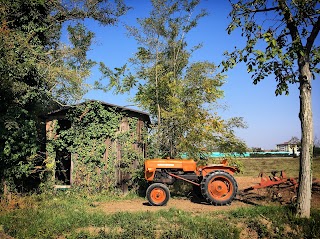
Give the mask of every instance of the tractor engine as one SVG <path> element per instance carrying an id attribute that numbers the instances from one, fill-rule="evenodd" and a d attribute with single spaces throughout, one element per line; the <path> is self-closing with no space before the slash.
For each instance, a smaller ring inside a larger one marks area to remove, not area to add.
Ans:
<path id="1" fill-rule="evenodd" d="M 170 185 L 171 185 L 175 182 L 175 178 L 174 178 L 167 173 L 167 170 L 160 169 L 156 169 L 153 180 L 153 182 L 160 183 L 164 183 Z"/>

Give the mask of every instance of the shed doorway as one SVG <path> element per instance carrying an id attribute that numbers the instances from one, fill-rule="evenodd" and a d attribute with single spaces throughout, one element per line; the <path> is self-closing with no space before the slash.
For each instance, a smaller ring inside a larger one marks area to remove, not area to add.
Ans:
<path id="1" fill-rule="evenodd" d="M 71 185 L 71 153 L 65 150 L 63 151 L 57 151 L 56 154 L 56 160 L 55 158 L 56 163 L 56 167 L 55 174 L 56 184 L 63 185 Z"/>
<path id="2" fill-rule="evenodd" d="M 72 166 L 71 153 L 66 149 L 62 149 L 64 150 L 56 150 L 56 154 L 55 163 L 56 167 L 55 168 L 55 184 L 58 185 L 71 185 L 72 183 Z M 64 130 L 68 129 L 72 126 L 71 125 L 70 121 L 65 119 L 59 119 L 58 122 L 59 127 L 57 131 L 58 136 L 60 132 Z"/>

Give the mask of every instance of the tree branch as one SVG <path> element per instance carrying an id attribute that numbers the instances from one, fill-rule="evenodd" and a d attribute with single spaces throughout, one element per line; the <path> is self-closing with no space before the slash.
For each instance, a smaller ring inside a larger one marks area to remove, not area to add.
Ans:
<path id="1" fill-rule="evenodd" d="M 307 54 L 309 54 L 313 45 L 314 42 L 319 32 L 320 28 L 320 16 L 319 16 L 317 21 L 313 27 L 312 32 L 311 32 L 309 37 L 307 38 L 306 49 Z"/>
<path id="2" fill-rule="evenodd" d="M 279 10 L 279 7 L 272 7 L 274 8 L 270 8 L 258 9 L 248 9 L 247 11 L 251 13 L 264 12 L 272 11 L 277 10 Z"/>
<path id="3" fill-rule="evenodd" d="M 245 14 L 252 13 L 262 12 L 266 12 L 273 11 L 281 9 L 278 7 L 266 8 L 266 7 L 263 9 L 246 9 L 242 12 Z M 238 5 L 234 3 L 230 0 L 229 1 L 229 2 L 234 9 L 235 7 L 235 5 Z"/>
<path id="4" fill-rule="evenodd" d="M 302 44 L 300 36 L 298 31 L 297 24 L 292 15 L 289 8 L 286 3 L 285 0 L 278 0 L 279 6 L 282 11 L 284 15 L 284 20 L 286 21 L 288 29 L 289 29 L 291 37 L 293 42 L 299 42 L 299 44 L 302 48 Z M 299 52 L 298 54 L 300 54 Z"/>

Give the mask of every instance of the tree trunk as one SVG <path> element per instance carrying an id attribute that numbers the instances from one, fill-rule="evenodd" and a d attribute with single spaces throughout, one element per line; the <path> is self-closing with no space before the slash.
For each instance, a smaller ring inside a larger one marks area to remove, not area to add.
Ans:
<path id="1" fill-rule="evenodd" d="M 311 166 L 313 151 L 313 122 L 312 113 L 311 90 L 311 79 L 312 77 L 309 66 L 309 63 L 304 59 L 301 61 L 299 61 L 300 83 L 300 112 L 299 116 L 301 123 L 301 144 L 300 161 L 299 180 L 299 184 L 297 202 L 297 217 L 310 218 L 311 198 L 312 176 L 312 171 Z"/>

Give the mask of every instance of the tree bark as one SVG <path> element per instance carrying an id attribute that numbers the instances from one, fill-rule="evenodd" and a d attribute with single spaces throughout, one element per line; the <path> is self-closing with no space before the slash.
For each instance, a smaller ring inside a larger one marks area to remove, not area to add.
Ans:
<path id="1" fill-rule="evenodd" d="M 299 116 L 301 124 L 301 146 L 300 159 L 299 182 L 297 202 L 297 217 L 308 218 L 310 217 L 311 201 L 312 175 L 312 170 L 311 166 L 313 154 L 313 124 L 312 111 L 311 88 L 311 80 L 312 76 L 310 70 L 309 63 L 304 59 L 299 60 L 300 86 L 300 111 Z"/>

